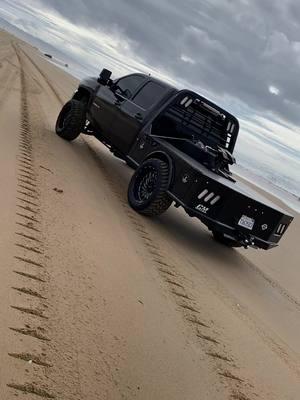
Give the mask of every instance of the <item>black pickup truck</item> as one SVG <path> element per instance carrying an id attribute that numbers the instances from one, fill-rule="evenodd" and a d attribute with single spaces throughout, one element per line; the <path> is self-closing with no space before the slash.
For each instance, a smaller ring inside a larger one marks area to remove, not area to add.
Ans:
<path id="1" fill-rule="evenodd" d="M 235 180 L 230 171 L 230 165 L 235 163 L 233 152 L 239 132 L 239 121 L 232 115 L 205 98 L 189 90 L 179 90 L 162 81 L 140 73 L 133 74 L 111 81 L 111 72 L 104 69 L 98 78 L 89 78 L 82 81 L 72 98 L 62 109 L 57 119 L 56 132 L 62 138 L 71 141 L 78 137 L 80 133 L 93 135 L 109 148 L 113 154 L 122 159 L 135 170 L 128 189 L 128 202 L 133 209 L 142 214 L 155 217 L 167 210 L 173 202 L 177 207 L 182 206 L 189 216 L 196 217 L 206 225 L 217 241 L 231 247 L 250 246 L 258 248 L 269 249 L 276 246 L 292 221 L 293 217 L 246 185 Z"/>

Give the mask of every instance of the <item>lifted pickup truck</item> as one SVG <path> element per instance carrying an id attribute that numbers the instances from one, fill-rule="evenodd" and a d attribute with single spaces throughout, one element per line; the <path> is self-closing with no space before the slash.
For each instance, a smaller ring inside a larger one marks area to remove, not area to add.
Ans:
<path id="1" fill-rule="evenodd" d="M 167 210 L 173 202 L 177 207 L 182 206 L 189 216 L 196 217 L 206 225 L 216 240 L 230 247 L 249 246 L 257 248 L 268 249 L 276 246 L 292 221 L 293 217 L 246 185 L 236 181 L 230 171 L 230 165 L 234 164 L 235 160 L 232 154 L 237 140 L 239 128 L 238 120 L 232 115 L 203 97 L 189 90 L 179 90 L 161 81 L 139 73 L 129 75 L 115 80 L 111 80 L 111 72 L 104 69 L 98 78 L 89 78 L 82 81 L 71 100 L 64 105 L 58 117 L 56 125 L 56 133 L 65 140 L 74 140 L 82 133 L 94 136 L 110 149 L 113 154 L 127 162 L 135 171 L 128 188 L 128 202 L 133 209 L 142 214 L 149 216 L 156 216 Z"/>

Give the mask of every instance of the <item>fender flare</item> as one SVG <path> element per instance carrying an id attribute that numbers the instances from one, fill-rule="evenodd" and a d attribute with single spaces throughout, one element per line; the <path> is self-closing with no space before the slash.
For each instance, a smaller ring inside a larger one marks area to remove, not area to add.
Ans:
<path id="1" fill-rule="evenodd" d="M 168 187 L 169 189 L 172 182 L 173 182 L 174 174 L 174 164 L 172 159 L 168 154 L 163 151 L 157 150 L 159 151 L 154 151 L 147 155 L 147 156 L 143 161 L 143 162 L 152 158 L 153 158 L 159 159 L 168 163 L 169 169 Z"/>
<path id="2" fill-rule="evenodd" d="M 79 100 L 80 100 L 85 97 L 88 97 L 88 104 L 89 106 L 94 96 L 94 91 L 92 88 L 82 85 L 80 85 L 73 95 L 72 99 Z"/>

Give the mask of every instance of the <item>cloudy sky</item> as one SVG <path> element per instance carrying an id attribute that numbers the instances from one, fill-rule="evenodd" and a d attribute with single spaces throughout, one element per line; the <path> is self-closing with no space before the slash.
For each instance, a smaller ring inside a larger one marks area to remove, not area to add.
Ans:
<path id="1" fill-rule="evenodd" d="M 134 70 L 140 70 L 164 77 L 180 87 L 192 87 L 237 115 L 241 123 L 241 134 L 236 153 L 242 164 L 272 180 L 276 179 L 277 184 L 300 195 L 300 10 L 300 2 L 296 0 L 113 0 L 0 0 L 0 16 L 19 28 L 53 45 L 86 66 L 88 71 L 98 71 L 104 66 L 112 69 L 115 76 Z"/>

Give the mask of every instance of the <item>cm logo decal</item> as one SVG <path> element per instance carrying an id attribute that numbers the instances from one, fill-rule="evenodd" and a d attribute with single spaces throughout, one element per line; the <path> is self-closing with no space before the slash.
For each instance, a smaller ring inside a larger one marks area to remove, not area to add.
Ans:
<path id="1" fill-rule="evenodd" d="M 201 212 L 205 214 L 209 211 L 209 207 L 206 207 L 201 204 L 200 204 L 196 206 L 196 209 Z"/>

